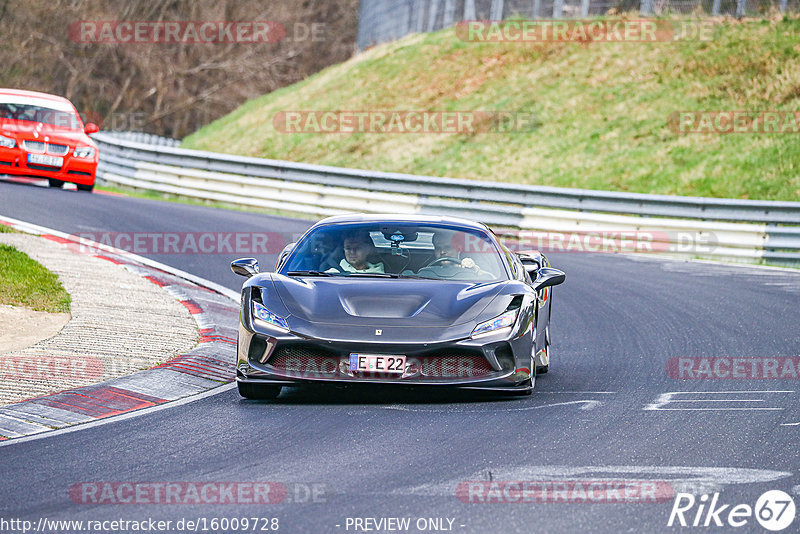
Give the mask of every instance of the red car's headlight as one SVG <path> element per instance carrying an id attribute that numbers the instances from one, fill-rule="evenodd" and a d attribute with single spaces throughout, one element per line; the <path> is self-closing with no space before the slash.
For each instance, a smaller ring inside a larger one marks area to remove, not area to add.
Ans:
<path id="1" fill-rule="evenodd" d="M 92 147 L 79 147 L 74 150 L 73 155 L 74 157 L 87 159 L 92 158 L 95 154 L 95 149 Z"/>
<path id="2" fill-rule="evenodd" d="M 13 138 L 8 137 L 0 135 L 0 146 L 8 148 L 15 148 L 16 146 L 16 140 Z"/>

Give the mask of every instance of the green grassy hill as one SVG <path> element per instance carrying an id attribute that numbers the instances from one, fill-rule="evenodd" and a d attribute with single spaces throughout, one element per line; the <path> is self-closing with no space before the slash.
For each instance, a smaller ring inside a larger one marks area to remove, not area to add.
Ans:
<path id="1" fill-rule="evenodd" d="M 473 43 L 460 40 L 453 29 L 413 36 L 371 49 L 298 83 L 253 100 L 185 139 L 183 147 L 270 158 L 378 170 L 484 180 L 651 193 L 761 199 L 800 200 L 800 133 L 746 134 L 678 134 L 668 124 L 671 113 L 692 110 L 800 110 L 800 19 L 747 21 L 718 20 L 711 40 L 649 43 Z M 289 110 L 522 110 L 535 112 L 539 126 L 526 133 L 428 134 L 287 134 L 276 131 L 272 122 L 277 113 Z"/>

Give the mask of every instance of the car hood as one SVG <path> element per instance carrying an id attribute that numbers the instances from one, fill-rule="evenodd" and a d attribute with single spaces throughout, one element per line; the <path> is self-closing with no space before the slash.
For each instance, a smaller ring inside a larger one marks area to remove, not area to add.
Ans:
<path id="1" fill-rule="evenodd" d="M 292 278 L 275 274 L 272 278 L 275 289 L 285 307 L 290 314 L 306 321 L 317 324 L 325 323 L 341 325 L 439 327 L 456 325 L 475 320 L 501 290 L 505 282 L 480 283 L 468 282 L 400 279 L 338 278 Z"/>
<path id="2" fill-rule="evenodd" d="M 25 139 L 36 140 L 44 140 L 45 136 L 49 137 L 51 142 L 61 142 L 74 146 L 78 144 L 89 146 L 95 146 L 95 144 L 87 134 L 80 130 L 71 130 L 42 123 L 4 119 L 0 119 L 0 132 L 9 135 L 15 134 Z M 38 138 L 33 134 L 38 131 Z"/>

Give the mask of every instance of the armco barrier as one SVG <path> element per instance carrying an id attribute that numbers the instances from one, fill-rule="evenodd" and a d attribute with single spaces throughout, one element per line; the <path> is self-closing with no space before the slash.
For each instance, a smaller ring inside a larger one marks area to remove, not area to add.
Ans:
<path id="1" fill-rule="evenodd" d="M 182 149 L 164 143 L 156 145 L 132 140 L 141 139 L 132 134 L 97 133 L 92 136 L 100 147 L 99 178 L 101 182 L 245 206 L 284 210 L 318 216 L 352 212 L 378 212 L 456 215 L 481 221 L 492 226 L 536 231 L 587 234 L 614 232 L 657 232 L 667 244 L 665 252 L 684 257 L 701 257 L 752 262 L 764 260 L 774 264 L 800 265 L 800 202 L 757 201 L 653 195 L 535 186 L 420 176 L 314 165 Z M 703 247 L 692 247 L 692 239 Z"/>

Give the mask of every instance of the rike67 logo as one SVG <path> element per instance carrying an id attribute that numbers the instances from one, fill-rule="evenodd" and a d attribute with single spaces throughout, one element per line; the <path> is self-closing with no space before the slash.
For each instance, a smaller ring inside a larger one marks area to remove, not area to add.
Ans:
<path id="1" fill-rule="evenodd" d="M 679 525 L 683 527 L 719 527 L 726 526 L 735 528 L 744 526 L 750 523 L 753 517 L 764 528 L 770 531 L 780 531 L 785 529 L 794 522 L 796 511 L 795 503 L 790 495 L 780 490 L 770 490 L 760 496 L 753 507 L 748 504 L 721 504 L 719 500 L 720 494 L 715 492 L 709 500 L 709 495 L 705 494 L 696 499 L 694 495 L 687 493 L 678 493 L 675 498 L 667 526 Z"/>

